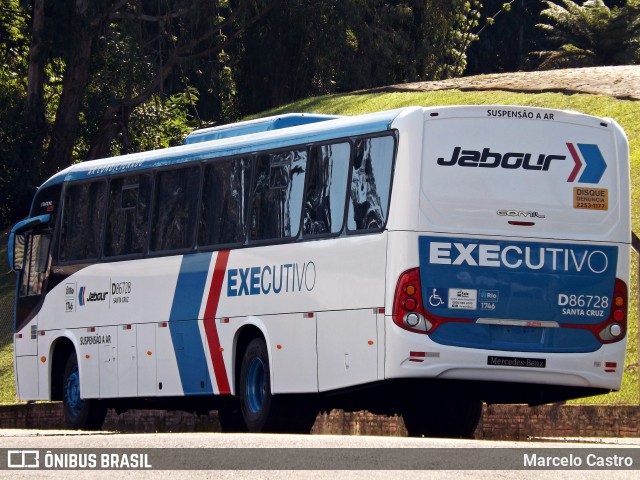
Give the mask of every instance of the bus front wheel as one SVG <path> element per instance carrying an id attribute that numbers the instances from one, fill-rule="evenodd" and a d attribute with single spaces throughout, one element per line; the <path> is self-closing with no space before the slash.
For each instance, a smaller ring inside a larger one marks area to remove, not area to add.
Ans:
<path id="1" fill-rule="evenodd" d="M 78 364 L 76 356 L 72 354 L 68 359 L 65 367 L 62 384 L 64 417 L 66 425 L 70 428 L 84 430 L 98 430 L 102 428 L 106 415 L 106 405 L 98 400 L 88 399 L 82 399 L 80 392 L 80 378 Z"/>

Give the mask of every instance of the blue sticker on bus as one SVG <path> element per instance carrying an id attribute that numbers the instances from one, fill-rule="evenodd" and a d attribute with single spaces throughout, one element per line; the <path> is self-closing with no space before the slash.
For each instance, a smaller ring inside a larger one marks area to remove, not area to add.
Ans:
<path id="1" fill-rule="evenodd" d="M 438 316 L 453 318 L 495 318 L 558 322 L 566 324 L 594 324 L 605 320 L 609 315 L 617 268 L 618 248 L 610 245 L 590 245 L 582 244 L 422 236 L 419 240 L 419 252 L 424 305 L 427 310 Z"/>

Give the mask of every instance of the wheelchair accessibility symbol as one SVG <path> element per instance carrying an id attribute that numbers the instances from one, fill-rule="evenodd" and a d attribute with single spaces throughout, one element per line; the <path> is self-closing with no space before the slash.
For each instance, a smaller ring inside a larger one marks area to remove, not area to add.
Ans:
<path id="1" fill-rule="evenodd" d="M 433 288 L 428 300 L 430 306 L 435 307 L 443 306 L 446 302 L 447 291 L 444 289 Z"/>

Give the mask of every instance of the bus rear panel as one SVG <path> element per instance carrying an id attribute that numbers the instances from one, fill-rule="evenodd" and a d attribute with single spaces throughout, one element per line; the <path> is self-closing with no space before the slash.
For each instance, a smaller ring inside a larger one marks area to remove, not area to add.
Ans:
<path id="1" fill-rule="evenodd" d="M 623 132 L 615 122 L 569 112 L 523 107 L 486 106 L 425 109 L 421 159 L 419 179 L 408 180 L 419 197 L 417 218 L 406 214 L 403 222 L 390 221 L 390 274 L 392 314 L 393 328 L 389 330 L 386 373 L 391 378 L 422 377 L 488 382 L 484 400 L 540 403 L 541 391 L 554 386 L 553 401 L 620 388 L 626 344 L 630 248 L 630 220 L 628 146 Z M 395 198 L 391 214 L 408 210 L 408 200 Z M 399 165 L 405 152 L 398 152 Z M 401 189 L 396 178 L 395 192 Z"/>

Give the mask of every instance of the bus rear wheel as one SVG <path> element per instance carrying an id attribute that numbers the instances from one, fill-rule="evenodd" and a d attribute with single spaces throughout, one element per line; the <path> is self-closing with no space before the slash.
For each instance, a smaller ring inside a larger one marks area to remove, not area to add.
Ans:
<path id="1" fill-rule="evenodd" d="M 101 429 L 105 419 L 107 409 L 102 401 L 90 399 L 82 399 L 80 392 L 80 378 L 78 364 L 76 356 L 72 354 L 67 360 L 63 376 L 62 384 L 64 416 L 66 425 L 71 429 L 90 430 L 97 430 Z"/>
<path id="2" fill-rule="evenodd" d="M 472 438 L 482 415 L 482 401 L 450 396 L 445 396 L 437 400 L 409 403 L 402 409 L 402 414 L 409 436 L 416 437 Z"/>
<path id="3" fill-rule="evenodd" d="M 249 432 L 277 432 L 282 431 L 284 421 L 285 407 L 283 400 L 280 396 L 271 394 L 270 369 L 267 346 L 263 338 L 254 338 L 248 345 L 244 353 L 241 365 L 239 397 L 241 409 L 244 422 Z"/>
<path id="4" fill-rule="evenodd" d="M 318 410 L 315 394 L 271 394 L 270 369 L 268 350 L 263 338 L 255 338 L 249 342 L 244 354 L 241 365 L 239 392 L 240 407 L 246 431 L 252 432 L 297 433 L 309 433 L 315 422 Z M 232 421 L 230 411 L 221 412 L 228 417 L 223 420 Z M 224 421 L 221 421 L 221 428 L 225 429 Z"/>

